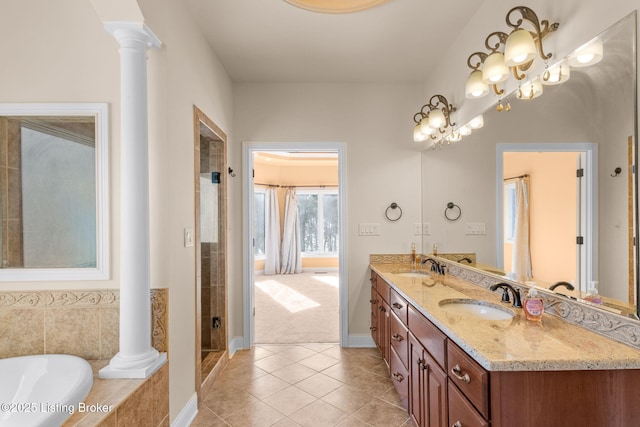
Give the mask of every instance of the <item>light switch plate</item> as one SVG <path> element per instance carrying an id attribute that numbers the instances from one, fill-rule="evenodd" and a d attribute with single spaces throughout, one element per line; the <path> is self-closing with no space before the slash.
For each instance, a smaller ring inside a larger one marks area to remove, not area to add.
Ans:
<path id="1" fill-rule="evenodd" d="M 192 247 L 194 244 L 194 232 L 193 228 L 184 228 L 184 247 Z"/>
<path id="2" fill-rule="evenodd" d="M 361 236 L 379 236 L 380 234 L 380 224 L 378 223 L 360 223 L 359 226 L 358 230 L 358 234 Z"/>
<path id="3" fill-rule="evenodd" d="M 414 223 L 414 235 L 422 235 L 423 230 L 423 226 L 422 223 Z"/>
<path id="4" fill-rule="evenodd" d="M 422 224 L 422 234 L 425 235 L 431 235 L 430 223 L 426 222 Z"/>
<path id="5" fill-rule="evenodd" d="M 485 223 L 481 223 L 477 222 L 479 223 L 466 223 L 465 234 L 468 235 L 486 235 L 486 227 Z"/>

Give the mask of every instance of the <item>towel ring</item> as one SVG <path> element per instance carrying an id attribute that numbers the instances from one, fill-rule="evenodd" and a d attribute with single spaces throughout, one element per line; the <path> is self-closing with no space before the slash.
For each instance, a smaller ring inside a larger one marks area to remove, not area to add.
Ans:
<path id="1" fill-rule="evenodd" d="M 389 205 L 385 211 L 385 217 L 390 221 L 394 222 L 399 220 L 402 216 L 402 210 L 398 204 L 394 202 Z M 394 218 L 390 217 L 390 208 L 392 213 L 393 212 L 397 209 L 399 210 L 399 214 Z"/>
<path id="2" fill-rule="evenodd" d="M 455 221 L 459 219 L 461 215 L 462 212 L 460 207 L 452 202 L 447 203 L 447 207 L 444 212 L 444 216 L 450 221 Z M 455 209 L 457 208 L 457 215 L 453 214 L 448 211 Z"/>

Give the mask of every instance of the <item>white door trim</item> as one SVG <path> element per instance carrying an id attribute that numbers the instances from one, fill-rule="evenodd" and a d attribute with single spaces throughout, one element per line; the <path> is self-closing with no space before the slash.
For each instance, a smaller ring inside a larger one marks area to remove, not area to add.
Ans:
<path id="1" fill-rule="evenodd" d="M 243 346 L 247 349 L 252 348 L 254 341 L 254 266 L 253 243 L 253 189 L 254 185 L 253 174 L 253 153 L 259 151 L 276 151 L 281 150 L 304 151 L 329 151 L 338 153 L 339 205 L 339 239 L 340 243 L 339 254 L 339 308 L 340 346 L 348 346 L 348 281 L 346 263 L 347 246 L 346 229 L 347 222 L 346 213 L 346 144 L 338 142 L 271 143 L 257 142 L 243 142 L 242 154 L 243 174 L 243 332 Z"/>

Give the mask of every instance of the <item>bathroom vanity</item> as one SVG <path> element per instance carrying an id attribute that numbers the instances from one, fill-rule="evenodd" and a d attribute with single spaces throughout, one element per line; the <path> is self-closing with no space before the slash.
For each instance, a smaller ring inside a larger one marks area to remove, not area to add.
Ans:
<path id="1" fill-rule="evenodd" d="M 371 262 L 371 326 L 372 336 L 389 369 L 392 380 L 415 425 L 433 427 L 465 427 L 488 426 L 499 427 L 586 426 L 600 427 L 611 426 L 626 427 L 640 424 L 640 406 L 637 402 L 640 391 L 640 351 L 636 349 L 566 322 L 557 316 L 545 314 L 541 324 L 525 320 L 522 309 L 500 302 L 501 292 L 493 292 L 457 277 L 429 275 L 414 271 L 406 264 Z M 471 305 L 470 309 L 458 310 L 461 305 Z M 489 307 L 486 311 L 472 306 Z"/>

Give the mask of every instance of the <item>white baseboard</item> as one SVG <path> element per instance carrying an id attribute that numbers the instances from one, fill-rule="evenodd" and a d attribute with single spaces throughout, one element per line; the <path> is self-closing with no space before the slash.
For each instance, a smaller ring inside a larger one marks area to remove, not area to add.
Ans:
<path id="1" fill-rule="evenodd" d="M 171 427 L 189 427 L 195 418 L 197 414 L 198 410 L 198 402 L 197 395 L 195 392 L 183 408 L 174 421 L 170 423 Z"/>
<path id="2" fill-rule="evenodd" d="M 236 336 L 230 340 L 228 348 L 229 350 L 229 357 L 232 357 L 235 353 L 235 352 L 239 350 L 244 349 L 244 337 L 240 336 Z"/>
<path id="3" fill-rule="evenodd" d="M 355 348 L 374 348 L 375 344 L 372 337 L 369 335 L 349 335 L 347 339 L 347 343 L 342 344 L 344 347 Z"/>

